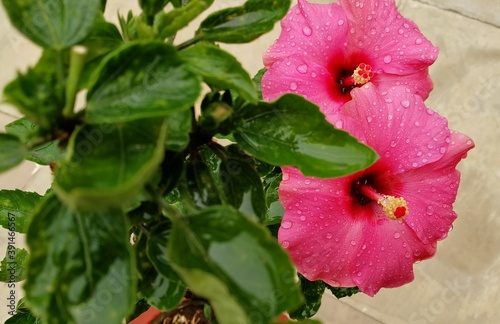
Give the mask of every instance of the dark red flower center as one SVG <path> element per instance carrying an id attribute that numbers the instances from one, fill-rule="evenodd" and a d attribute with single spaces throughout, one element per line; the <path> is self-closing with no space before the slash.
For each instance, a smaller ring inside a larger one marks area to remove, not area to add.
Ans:
<path id="1" fill-rule="evenodd" d="M 350 193 L 355 202 L 359 203 L 359 205 L 364 206 L 374 202 L 381 206 L 387 217 L 393 220 L 402 219 L 409 213 L 407 203 L 403 197 L 397 197 L 390 195 L 385 195 L 378 192 L 376 177 L 372 175 L 364 175 L 351 184 Z"/>
<path id="2" fill-rule="evenodd" d="M 348 70 L 342 69 L 340 77 L 337 81 L 340 87 L 340 91 L 345 95 L 349 93 L 349 92 L 356 87 L 361 86 L 369 82 L 374 75 L 372 68 L 369 64 L 361 63 L 354 70 L 350 72 Z"/>

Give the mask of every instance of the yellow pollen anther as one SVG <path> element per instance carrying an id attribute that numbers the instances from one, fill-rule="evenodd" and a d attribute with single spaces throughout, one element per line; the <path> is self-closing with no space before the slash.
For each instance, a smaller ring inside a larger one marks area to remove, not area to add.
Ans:
<path id="1" fill-rule="evenodd" d="M 361 63 L 354 71 L 352 76 L 354 80 L 354 85 L 363 85 L 370 81 L 370 80 L 374 75 L 375 74 L 371 71 L 372 67 L 369 64 Z"/>
<path id="2" fill-rule="evenodd" d="M 404 198 L 400 197 L 397 198 L 393 196 L 385 195 L 376 202 L 383 207 L 384 212 L 390 219 L 394 220 L 403 219 L 408 213 L 408 209 L 407 204 Z"/>

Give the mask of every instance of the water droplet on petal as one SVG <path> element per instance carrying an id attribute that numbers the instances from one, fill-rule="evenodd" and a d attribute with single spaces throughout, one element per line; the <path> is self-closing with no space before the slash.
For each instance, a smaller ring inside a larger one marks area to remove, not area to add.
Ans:
<path id="1" fill-rule="evenodd" d="M 283 227 L 281 228 L 287 229 L 291 228 L 293 224 L 291 221 L 283 221 L 281 225 Z"/>
<path id="2" fill-rule="evenodd" d="M 289 242 L 288 241 L 284 241 L 280 244 L 284 247 L 282 248 L 287 248 L 289 246 Z"/>
<path id="3" fill-rule="evenodd" d="M 384 62 L 386 63 L 390 63 L 392 61 L 392 57 L 390 55 L 386 55 L 383 59 Z"/>
<path id="4" fill-rule="evenodd" d="M 306 219 L 306 217 L 304 216 L 300 216 L 300 220 L 303 221 L 307 220 Z"/>
<path id="5" fill-rule="evenodd" d="M 302 29 L 303 34 L 307 36 L 310 36 L 312 33 L 312 31 L 310 27 L 306 26 Z"/>
<path id="6" fill-rule="evenodd" d="M 312 182 L 308 179 L 307 179 L 303 182 L 307 185 L 308 185 Z"/>
<path id="7" fill-rule="evenodd" d="M 401 104 L 404 108 L 408 108 L 410 105 L 410 104 L 409 100 L 403 100 L 402 99 Z"/>
<path id="8" fill-rule="evenodd" d="M 428 215 L 432 215 L 434 212 L 434 210 L 432 206 L 431 205 L 427 206 L 426 211 L 426 212 Z"/>
<path id="9" fill-rule="evenodd" d="M 331 232 L 327 232 L 326 234 L 326 238 L 329 239 L 330 239 L 334 236 L 333 235 Z"/>
<path id="10" fill-rule="evenodd" d="M 289 174 L 287 173 L 283 173 L 282 180 L 285 181 L 289 180 Z"/>
<path id="11" fill-rule="evenodd" d="M 333 287 L 340 287 L 340 282 L 333 280 L 334 281 L 330 281 L 329 284 Z"/>
<path id="12" fill-rule="evenodd" d="M 296 82 L 291 82 L 290 85 L 290 89 L 293 91 L 297 89 L 297 87 L 298 87 Z"/>
<path id="13" fill-rule="evenodd" d="M 341 26 L 344 24 L 344 20 L 340 19 L 338 22 L 338 25 Z"/>
<path id="14" fill-rule="evenodd" d="M 372 122 L 373 118 L 371 116 L 367 116 L 366 119 L 368 123 Z"/>
<path id="15" fill-rule="evenodd" d="M 394 235 L 395 240 L 396 239 L 399 239 L 401 236 L 402 235 L 398 232 L 397 231 Z"/>
<path id="16" fill-rule="evenodd" d="M 422 44 L 422 39 L 418 38 L 415 40 L 415 44 L 419 45 Z"/>
<path id="17" fill-rule="evenodd" d="M 304 74 L 307 73 L 308 67 L 306 64 L 302 64 L 303 65 L 299 65 L 297 68 L 297 71 L 300 73 Z"/>
<path id="18" fill-rule="evenodd" d="M 357 243 L 353 240 L 349 243 L 353 246 L 357 245 L 355 244 Z"/>

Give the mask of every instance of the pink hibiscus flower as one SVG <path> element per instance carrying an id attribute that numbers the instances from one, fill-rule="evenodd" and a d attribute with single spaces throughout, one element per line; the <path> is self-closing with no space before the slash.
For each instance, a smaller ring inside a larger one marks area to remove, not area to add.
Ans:
<path id="1" fill-rule="evenodd" d="M 428 67 L 436 60 L 438 51 L 420 32 L 414 22 L 401 17 L 393 0 L 340 0 L 338 4 L 311 4 L 304 0 L 299 0 L 298 5 L 294 6 L 281 23 L 282 30 L 278 39 L 263 56 L 264 64 L 268 69 L 262 80 L 262 91 L 264 100 L 271 101 L 285 93 L 293 92 L 302 95 L 309 100 L 317 104 L 324 113 L 337 112 L 342 105 L 351 99 L 350 91 L 368 82 L 374 83 L 381 92 L 395 85 L 404 85 L 425 99 L 434 86 L 428 75 Z"/>
<path id="2" fill-rule="evenodd" d="M 358 286 L 362 292 L 372 296 L 383 287 L 398 287 L 413 280 L 413 263 L 433 256 L 436 250 L 436 242 L 445 238 L 457 216 L 451 207 L 456 197 L 460 175 L 455 168 L 458 163 L 474 145 L 471 139 L 464 135 L 448 129 L 446 119 L 426 107 L 421 99 L 404 86 L 392 88 L 382 94 L 378 93 L 373 85 L 369 83 L 352 91 L 353 100 L 343 106 L 340 113 L 327 116 L 328 120 L 338 128 L 342 128 L 374 149 L 381 157 L 373 166 L 356 174 L 334 179 L 320 179 L 303 176 L 296 168 L 283 167 L 283 180 L 279 189 L 279 197 L 286 211 L 277 236 L 280 242 L 289 252 L 300 273 L 310 280 L 322 280 L 333 286 L 349 287 Z"/>

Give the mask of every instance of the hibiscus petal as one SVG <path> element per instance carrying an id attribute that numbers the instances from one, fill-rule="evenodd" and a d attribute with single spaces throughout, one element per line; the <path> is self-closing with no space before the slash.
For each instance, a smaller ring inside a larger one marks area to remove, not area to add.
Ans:
<path id="1" fill-rule="evenodd" d="M 446 142 L 449 138 L 449 132 L 446 119 L 425 106 L 421 98 L 412 94 L 408 88 L 402 86 L 394 87 L 380 95 L 372 84 L 368 83 L 362 87 L 352 90 L 351 94 L 353 99 L 341 108 L 341 113 L 345 114 L 358 121 L 365 134 L 366 143 L 374 149 L 380 156 L 382 161 L 391 168 L 392 173 L 396 174 L 428 164 L 440 159 L 444 155 L 443 147 L 447 146 Z"/>
<path id="2" fill-rule="evenodd" d="M 286 210 L 278 234 L 278 240 L 289 253 L 299 272 L 310 280 L 323 280 L 333 286 L 351 287 L 355 285 L 350 276 L 350 270 L 356 256 L 360 241 L 363 228 L 363 217 L 357 218 L 347 215 L 346 210 L 350 203 L 350 198 L 348 194 L 350 179 L 346 177 L 337 179 L 317 179 L 303 176 L 297 169 L 287 167 L 283 169 L 283 180 L 280 185 L 279 192 L 280 200 Z M 350 242 L 356 243 L 352 246 Z"/>
<path id="3" fill-rule="evenodd" d="M 372 80 L 375 85 L 380 92 L 386 91 L 395 85 L 400 85 L 405 86 L 411 90 L 415 94 L 421 96 L 423 100 L 427 99 L 429 94 L 433 88 L 433 84 L 427 68 L 411 74 L 405 75 L 381 74 Z"/>
<path id="4" fill-rule="evenodd" d="M 329 113 L 338 110 L 340 106 L 339 102 L 345 102 L 345 97 L 339 97 L 333 89 L 336 85 L 330 73 L 322 66 L 313 62 L 306 61 L 304 57 L 293 55 L 292 56 L 276 61 L 263 76 L 261 83 L 263 98 L 266 101 L 271 101 L 286 93 L 295 93 L 303 96 L 310 101 L 318 105 L 323 113 Z"/>
<path id="5" fill-rule="evenodd" d="M 263 57 L 264 65 L 269 68 L 276 60 L 295 54 L 305 55 L 310 60 L 322 65 L 326 67 L 330 57 L 335 56 L 341 56 L 345 48 L 347 29 L 347 19 L 342 8 L 337 4 L 311 4 L 304 0 L 299 0 L 298 4 L 294 6 L 281 22 L 282 31 L 278 39 L 267 51 Z"/>
<path id="6" fill-rule="evenodd" d="M 459 161 L 466 156 L 467 151 L 473 148 L 474 144 L 470 138 L 463 134 L 451 132 L 450 143 L 443 157 L 439 160 L 431 164 L 398 175 L 398 177 L 404 185 L 399 194 L 405 198 L 408 204 L 409 213 L 405 218 L 405 222 L 411 227 L 422 242 L 427 243 L 433 242 L 446 238 L 454 220 L 457 216 L 453 209 L 452 205 L 456 197 L 460 178 L 460 174 L 455 168 Z"/>
<path id="7" fill-rule="evenodd" d="M 423 36 L 414 22 L 401 16 L 393 0 L 340 0 L 339 4 L 344 8 L 349 23 L 348 44 L 348 56 L 360 53 L 368 54 L 369 62 L 364 62 L 371 64 L 374 72 L 402 75 L 414 73 L 431 65 L 437 58 L 438 50 Z"/>
<path id="8" fill-rule="evenodd" d="M 353 280 L 362 292 L 370 296 L 374 296 L 381 288 L 389 288 L 398 287 L 414 280 L 413 267 L 413 263 L 417 261 L 429 258 L 435 254 L 435 245 L 429 244 L 424 244 L 416 237 L 411 229 L 405 223 L 387 219 L 379 207 L 375 205 L 374 208 L 378 214 L 379 219 L 366 224 L 361 249 L 356 259 L 356 263 L 352 269 L 352 276 Z"/>

